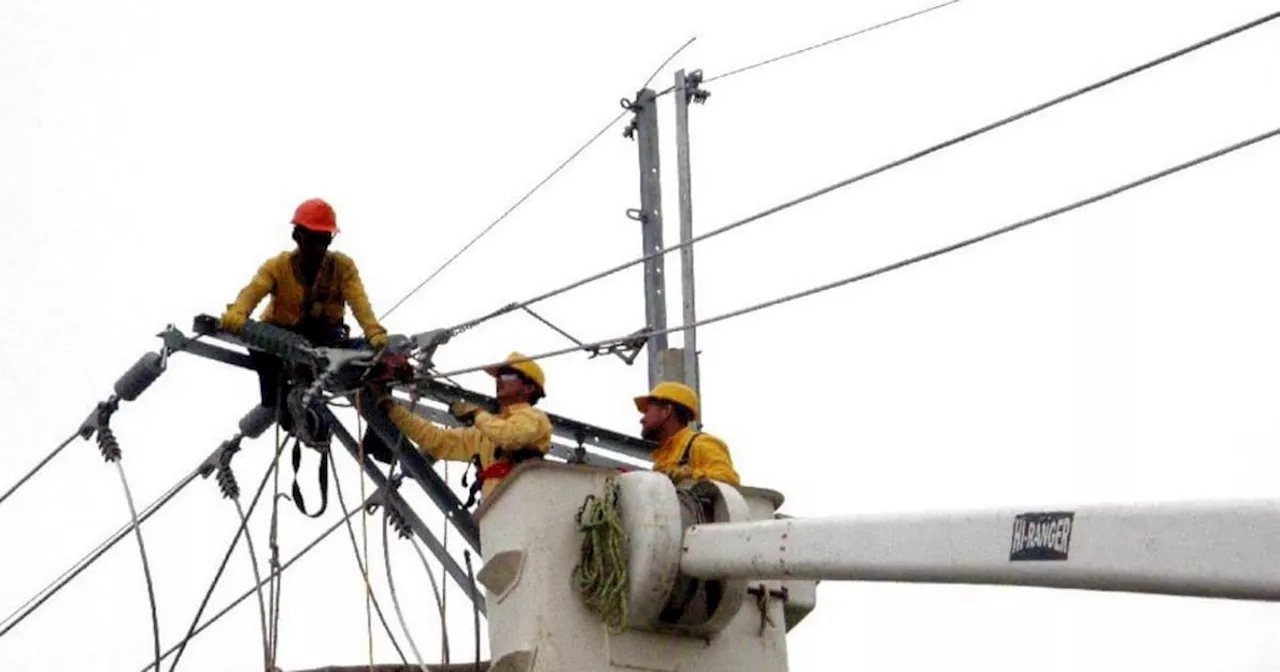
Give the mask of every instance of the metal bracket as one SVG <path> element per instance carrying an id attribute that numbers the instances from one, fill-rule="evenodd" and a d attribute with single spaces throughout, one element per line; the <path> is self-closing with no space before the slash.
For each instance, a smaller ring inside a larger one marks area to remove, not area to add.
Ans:
<path id="1" fill-rule="evenodd" d="M 199 318 L 197 318 L 197 329 L 198 335 L 194 338 L 189 338 L 174 326 L 170 325 L 163 331 L 156 335 L 163 340 L 164 349 L 171 354 L 185 352 L 242 368 L 252 369 L 251 359 L 245 354 L 198 340 L 208 334 L 200 333 Z"/>
<path id="2" fill-rule="evenodd" d="M 608 344 L 589 349 L 588 360 L 602 355 L 609 354 L 617 355 L 629 365 L 633 364 L 639 353 L 646 344 L 649 328 L 645 327 L 632 333 L 627 338 Z"/>
<path id="3" fill-rule="evenodd" d="M 638 129 L 638 121 L 634 116 L 623 132 L 623 137 L 634 141 L 636 133 Z M 627 98 L 621 98 L 619 102 L 623 109 L 637 114 L 643 107 Z M 641 92 L 637 92 L 636 97 L 637 101 L 641 96 Z"/>
<path id="4" fill-rule="evenodd" d="M 684 85 L 684 94 L 686 98 L 686 103 L 691 102 L 698 104 L 704 104 L 711 94 L 707 91 L 698 87 L 703 82 L 703 74 L 700 69 L 691 72 L 686 75 Z"/>
<path id="5" fill-rule="evenodd" d="M 768 603 L 770 598 L 775 598 L 780 600 L 785 603 L 789 596 L 789 592 L 786 586 L 776 589 L 766 589 L 765 585 L 762 583 L 758 585 L 747 589 L 747 593 L 756 597 L 756 601 L 761 615 L 761 621 L 759 631 L 759 636 L 763 636 L 765 631 L 766 625 L 775 626 L 768 614 Z"/>

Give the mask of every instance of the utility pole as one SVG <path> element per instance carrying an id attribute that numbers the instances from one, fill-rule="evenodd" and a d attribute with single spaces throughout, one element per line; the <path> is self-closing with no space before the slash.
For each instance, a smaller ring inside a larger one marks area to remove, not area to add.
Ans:
<path id="1" fill-rule="evenodd" d="M 703 77 L 699 69 L 688 75 L 681 69 L 675 75 L 674 85 L 679 196 L 680 240 L 685 246 L 681 248 L 681 280 L 683 304 L 683 323 L 692 326 L 696 321 L 694 256 L 693 246 L 687 243 L 693 238 L 692 225 L 691 175 L 688 123 L 688 108 L 691 101 L 703 103 L 710 94 L 697 88 Z M 683 330 L 683 378 L 685 383 L 701 396 L 700 387 L 696 328 L 691 326 Z M 702 424 L 700 418 L 691 423 L 696 430 Z"/>
<path id="2" fill-rule="evenodd" d="M 647 88 L 638 92 L 635 103 L 624 101 L 624 105 L 635 112 L 635 117 L 625 133 L 626 137 L 636 137 L 639 157 L 641 206 L 639 210 L 629 210 L 627 215 L 641 223 L 644 256 L 663 249 L 663 220 L 661 210 L 661 196 L 658 128 L 655 92 Z M 667 326 L 666 316 L 664 262 L 663 256 L 659 255 L 644 262 L 646 330 L 664 330 Z M 668 342 L 666 334 L 650 335 L 647 340 L 650 388 L 665 378 L 662 363 Z"/>

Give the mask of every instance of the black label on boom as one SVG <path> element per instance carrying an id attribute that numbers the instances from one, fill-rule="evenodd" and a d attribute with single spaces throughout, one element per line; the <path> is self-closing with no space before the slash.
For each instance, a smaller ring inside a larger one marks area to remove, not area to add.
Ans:
<path id="1" fill-rule="evenodd" d="M 1036 512 L 1016 515 L 1013 525 L 1009 561 L 1067 560 L 1068 556 L 1072 526 L 1074 518 L 1074 512 Z"/>

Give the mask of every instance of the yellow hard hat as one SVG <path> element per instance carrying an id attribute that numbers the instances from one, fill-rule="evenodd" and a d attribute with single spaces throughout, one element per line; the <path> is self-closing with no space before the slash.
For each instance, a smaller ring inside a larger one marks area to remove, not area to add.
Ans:
<path id="1" fill-rule="evenodd" d="M 635 403 L 638 410 L 645 412 L 651 400 L 660 400 L 681 405 L 690 411 L 692 419 L 697 419 L 699 414 L 699 400 L 696 393 L 688 386 L 681 383 L 666 380 L 655 385 L 648 395 L 636 397 Z"/>
<path id="2" fill-rule="evenodd" d="M 499 375 L 500 371 L 507 369 L 517 371 L 535 383 L 545 396 L 545 375 L 537 363 L 518 352 L 511 352 L 503 365 L 486 367 L 485 371 L 495 377 Z"/>

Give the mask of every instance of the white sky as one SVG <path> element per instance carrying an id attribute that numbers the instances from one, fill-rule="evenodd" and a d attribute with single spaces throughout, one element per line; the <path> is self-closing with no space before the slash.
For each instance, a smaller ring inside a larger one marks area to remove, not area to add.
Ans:
<path id="1" fill-rule="evenodd" d="M 8 430 L 0 487 L 6 487 L 71 432 L 168 322 L 188 331 L 194 314 L 219 313 L 267 256 L 290 245 L 287 220 L 299 200 L 318 195 L 335 204 L 343 231 L 334 246 L 356 258 L 377 311 L 384 311 L 585 140 L 677 45 L 699 37 L 653 84 L 666 89 L 676 67 L 721 72 L 932 4 L 928 2 L 437 4 L 42 2 L 0 3 L 0 263 L 8 322 L 0 357 L 0 421 Z M 790 515 L 1276 495 L 1280 321 L 1274 315 L 1278 147 L 1273 141 L 955 255 L 699 331 L 707 429 L 727 440 L 746 483 L 784 491 Z M 1273 3 L 965 0 L 927 16 L 712 84 L 710 102 L 691 111 L 695 229 L 702 232 L 1011 113 L 1274 10 Z M 705 317 L 856 272 L 1029 216 L 1272 128 L 1279 113 L 1280 22 L 1259 28 L 1078 100 L 696 247 L 699 311 Z M 823 583 L 817 611 L 788 637 L 792 668 L 886 670 L 979 668 L 991 671 L 1103 669 L 1256 670 L 1280 668 L 1280 612 L 1268 604 L 1014 588 Z M 455 323 L 638 255 L 636 148 L 616 128 L 387 321 L 391 331 L 409 333 Z M 77 442 L 0 509 L 0 613 L 8 614 L 128 518 L 119 481 L 92 444 Z M 140 669 L 151 656 L 151 626 L 135 542 L 128 538 L 0 642 L 0 670 Z M 155 499 L 227 437 L 257 397 L 253 374 L 181 354 L 141 400 L 124 405 L 114 422 L 139 507 Z M 284 575 L 279 665 L 286 669 L 366 660 L 363 586 L 343 531 Z M 198 481 L 145 526 L 166 648 L 183 634 L 238 521 L 212 481 Z M 646 387 L 645 367 L 576 354 L 549 360 L 547 410 L 623 431 L 638 431 L 631 397 Z M 541 305 L 539 312 L 585 341 L 621 335 L 643 325 L 639 267 Z M 527 316 L 509 315 L 466 333 L 437 358 L 445 370 L 562 346 L 566 341 Z M 252 600 L 191 643 L 182 670 L 253 669 L 260 657 L 257 609 Z M 438 658 L 439 628 L 422 568 L 405 542 L 394 542 L 395 579 L 420 646 Z M 281 503 L 281 554 L 287 558 L 339 515 L 336 497 L 318 522 Z M 667 241 L 678 235 L 671 97 L 661 116 Z M 471 613 L 455 589 L 447 618 L 455 661 L 471 655 Z M 244 550 L 237 552 L 210 608 L 216 610 L 253 583 Z M 269 463 L 270 437 L 248 444 L 234 464 L 247 491 Z M 390 618 L 377 517 L 369 520 L 372 578 Z M 340 456 L 348 504 L 358 501 L 355 463 Z M 265 555 L 268 509 L 260 506 L 252 534 Z M 438 530 L 441 520 L 412 484 L 411 499 Z M 308 453 L 303 482 L 315 507 L 314 456 Z M 396 658 L 375 624 L 379 661 Z M 671 285 L 669 316 L 677 324 L 679 284 Z M 488 392 L 483 373 L 460 381 Z"/>

